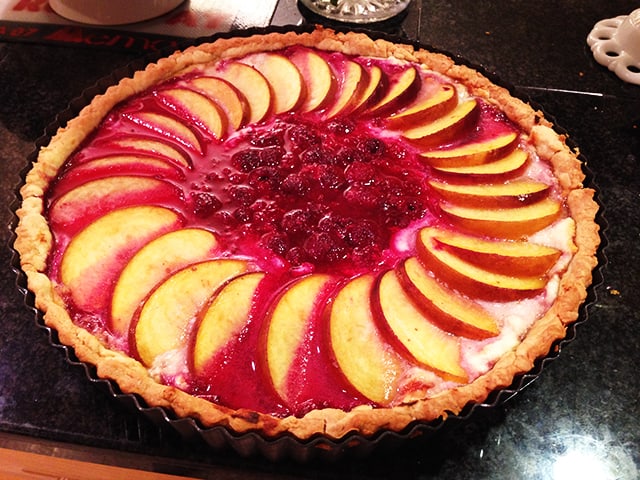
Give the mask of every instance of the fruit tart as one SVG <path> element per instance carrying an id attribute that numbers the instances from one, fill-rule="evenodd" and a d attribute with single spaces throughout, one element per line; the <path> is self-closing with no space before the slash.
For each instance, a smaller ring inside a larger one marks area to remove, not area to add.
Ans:
<path id="1" fill-rule="evenodd" d="M 317 435 L 337 441 L 351 432 L 367 437 L 383 430 L 400 432 L 410 424 L 444 418 L 512 383 L 515 376 L 529 371 L 576 320 L 595 266 L 599 238 L 593 190 L 584 187 L 580 159 L 542 114 L 475 70 L 420 47 L 373 39 L 364 34 L 317 28 L 306 32 L 274 32 L 218 39 L 174 53 L 125 78 L 96 97 L 42 148 L 22 187 L 15 246 L 44 320 L 81 361 L 95 365 L 99 377 L 115 381 L 123 392 L 140 395 L 148 405 L 165 407 L 179 417 L 191 417 L 204 427 L 221 426 L 234 433 L 257 432 L 263 439 L 288 434 L 301 441 Z"/>

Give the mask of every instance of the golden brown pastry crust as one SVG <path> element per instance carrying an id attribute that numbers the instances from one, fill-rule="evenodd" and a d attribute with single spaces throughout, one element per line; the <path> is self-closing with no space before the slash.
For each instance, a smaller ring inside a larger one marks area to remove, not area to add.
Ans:
<path id="1" fill-rule="evenodd" d="M 530 371 L 536 359 L 547 354 L 555 341 L 564 337 L 567 326 L 576 319 L 597 262 L 595 253 L 599 243 L 598 227 L 594 220 L 598 208 L 593 198 L 594 191 L 582 188 L 583 175 L 579 159 L 541 114 L 473 69 L 456 64 L 447 56 L 381 40 L 373 40 L 361 34 L 335 32 L 319 28 L 309 33 L 277 33 L 241 38 L 222 39 L 178 52 L 125 79 L 94 99 L 79 115 L 58 131 L 48 146 L 43 147 L 21 191 L 23 202 L 17 213 L 19 218 L 15 247 L 21 257 L 21 265 L 28 277 L 28 288 L 35 293 L 36 307 L 43 311 L 46 324 L 58 331 L 61 342 L 74 348 L 78 359 L 97 365 L 98 376 L 115 380 L 123 392 L 140 394 L 149 405 L 171 408 L 177 415 L 194 417 L 204 426 L 223 425 L 235 432 L 257 431 L 267 438 L 288 432 L 301 440 L 319 434 L 338 440 L 352 430 L 368 437 L 381 429 L 400 431 L 415 420 L 431 420 L 461 411 L 467 403 L 484 401 L 490 392 L 510 385 L 515 375 Z M 575 254 L 561 278 L 557 300 L 541 319 L 535 322 L 519 345 L 501 358 L 491 370 L 471 383 L 454 388 L 432 398 L 421 399 L 387 408 L 358 407 L 348 412 L 335 409 L 314 409 L 302 418 L 290 417 L 282 419 L 249 411 L 235 411 L 193 396 L 173 387 L 159 384 L 151 378 L 147 369 L 134 359 L 105 347 L 96 337 L 74 324 L 67 311 L 59 289 L 44 273 L 51 248 L 51 233 L 43 214 L 43 198 L 48 187 L 67 158 L 115 105 L 129 97 L 194 66 L 227 58 L 240 57 L 255 51 L 277 50 L 296 43 L 324 50 L 376 57 L 392 57 L 422 64 L 465 85 L 472 94 L 500 107 L 530 138 L 540 157 L 550 162 L 566 199 L 567 208 L 576 225 Z"/>

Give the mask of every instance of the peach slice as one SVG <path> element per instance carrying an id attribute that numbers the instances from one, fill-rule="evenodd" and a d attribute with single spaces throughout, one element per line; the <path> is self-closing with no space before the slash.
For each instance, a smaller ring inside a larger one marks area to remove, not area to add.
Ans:
<path id="1" fill-rule="evenodd" d="M 447 183 L 433 180 L 428 182 L 431 187 L 438 192 L 443 199 L 451 203 L 462 206 L 492 208 L 516 207 L 529 204 L 540 200 L 549 193 L 550 186 L 544 183 L 527 179 L 522 179 L 509 182 L 489 184 Z"/>
<path id="2" fill-rule="evenodd" d="M 557 201 L 550 198 L 544 198 L 543 200 L 524 206 L 512 208 L 497 208 L 499 209 L 464 207 L 445 203 L 441 204 L 442 211 L 457 225 L 464 230 L 478 234 L 483 235 L 513 239 L 521 238 L 536 232 L 552 224 L 561 215 L 562 205 Z"/>
<path id="3" fill-rule="evenodd" d="M 163 114 L 144 111 L 129 114 L 125 115 L 130 121 L 166 138 L 176 141 L 182 145 L 199 153 L 202 153 L 200 142 L 191 128 L 174 118 Z"/>
<path id="4" fill-rule="evenodd" d="M 128 259 L 145 244 L 164 233 L 179 228 L 181 221 L 176 213 L 166 208 L 153 206 L 136 206 L 113 211 L 99 218 L 72 238 L 63 255 L 60 267 L 60 281 L 69 288 L 74 302 L 79 309 L 94 312 L 107 307 L 112 285 Z"/>
<path id="5" fill-rule="evenodd" d="M 514 175 L 524 167 L 529 157 L 527 152 L 518 148 L 506 156 L 487 163 L 468 166 L 442 167 L 433 167 L 435 171 L 446 175 L 455 176 L 459 176 L 472 175 L 487 178 L 510 176 Z"/>
<path id="6" fill-rule="evenodd" d="M 479 340 L 495 336 L 499 333 L 499 329 L 494 318 L 478 304 L 462 296 L 457 292 L 440 284 L 421 264 L 416 257 L 409 257 L 397 269 L 398 276 L 403 287 L 416 304 L 429 319 L 433 323 L 442 329 L 455 335 Z"/>
<path id="7" fill-rule="evenodd" d="M 112 294 L 110 325 L 112 332 L 118 335 L 124 335 L 128 332 L 130 323 L 138 307 L 153 288 L 173 273 L 189 265 L 206 260 L 218 245 L 215 235 L 209 231 L 197 228 L 187 228 L 167 233 L 150 242 L 139 250 L 128 262 L 117 280 Z"/>
<path id="8" fill-rule="evenodd" d="M 277 394 L 288 404 L 295 396 L 295 392 L 291 390 L 288 380 L 291 369 L 299 354 L 307 334 L 309 325 L 320 306 L 319 300 L 327 287 L 333 280 L 330 275 L 322 274 L 312 274 L 298 280 L 286 287 L 286 291 L 276 301 L 273 309 L 268 319 L 268 327 L 265 352 L 269 377 Z"/>
<path id="9" fill-rule="evenodd" d="M 406 108 L 392 115 L 387 118 L 388 124 L 390 128 L 399 129 L 408 129 L 413 125 L 431 122 L 438 118 L 446 115 L 454 109 L 458 102 L 457 92 L 454 86 L 450 84 L 439 85 L 436 91 L 425 98 L 420 98 Z"/>
<path id="10" fill-rule="evenodd" d="M 478 108 L 478 102 L 474 99 L 470 99 L 458 104 L 452 111 L 447 114 L 440 117 L 433 121 L 405 130 L 402 134 L 404 138 L 417 145 L 424 148 L 447 143 L 466 130 L 476 124 Z"/>
<path id="11" fill-rule="evenodd" d="M 411 100 L 411 96 L 416 94 L 420 84 L 420 78 L 415 68 L 411 67 L 403 70 L 401 73 L 390 78 L 390 85 L 382 98 L 373 105 L 367 108 L 370 113 L 376 112 L 377 113 L 383 110 L 388 111 L 388 109 L 397 107 L 398 104 L 407 103 Z"/>
<path id="12" fill-rule="evenodd" d="M 395 340 L 394 344 L 414 361 L 448 379 L 457 381 L 466 382 L 467 375 L 460 363 L 460 344 L 459 339 L 447 333 L 431 323 L 415 305 L 402 286 L 394 270 L 389 270 L 380 277 L 372 296 L 373 311 Z"/>
<path id="13" fill-rule="evenodd" d="M 365 71 L 364 78 L 366 82 L 363 87 L 354 98 L 350 110 L 354 112 L 366 107 L 368 103 L 374 101 L 384 82 L 383 81 L 384 74 L 381 68 L 375 65 L 372 65 Z"/>
<path id="14" fill-rule="evenodd" d="M 237 92 L 233 86 L 223 79 L 214 77 L 198 77 L 189 81 L 188 84 L 213 100 L 219 105 L 224 112 L 228 120 L 228 125 L 234 130 L 240 129 L 249 114 L 249 107 L 243 97 Z"/>
<path id="15" fill-rule="evenodd" d="M 558 260 L 561 255 L 561 251 L 555 248 L 525 241 L 491 239 L 465 235 L 451 231 L 437 229 L 428 227 L 424 232 L 436 240 L 438 244 L 451 253 L 470 263 L 474 264 L 482 268 L 507 275 L 518 276 L 543 276 Z"/>
<path id="16" fill-rule="evenodd" d="M 65 174 L 62 181 L 66 183 L 67 179 L 73 178 L 78 183 L 76 179 L 81 181 L 84 178 L 98 178 L 115 175 L 152 175 L 159 178 L 177 179 L 182 177 L 182 170 L 176 166 L 173 162 L 160 158 L 140 155 L 114 155 L 112 156 L 95 158 L 75 166 Z M 60 188 L 60 181 L 55 187 L 58 192 Z"/>
<path id="17" fill-rule="evenodd" d="M 165 353 L 185 346 L 190 333 L 189 329 L 198 314 L 205 306 L 207 302 L 224 283 L 246 271 L 247 265 L 246 261 L 231 259 L 215 259 L 188 266 L 174 273 L 158 286 L 146 299 L 140 308 L 138 316 L 131 324 L 130 343 L 139 359 L 147 366 L 152 366 L 157 357 Z"/>
<path id="18" fill-rule="evenodd" d="M 472 142 L 456 148 L 424 152 L 420 155 L 429 165 L 436 167 L 455 167 L 479 165 L 503 157 L 516 147 L 518 136 L 517 132 L 510 132 L 499 136 L 476 142 Z"/>
<path id="19" fill-rule="evenodd" d="M 398 385 L 403 369 L 403 360 L 388 344 L 376 324 L 369 303 L 375 278 L 370 274 L 352 279 L 341 288 L 330 306 L 329 323 L 330 345 L 340 370 L 347 380 L 356 390 L 369 399 L 380 404 L 388 404 L 398 390 Z"/>
<path id="20" fill-rule="evenodd" d="M 227 126 L 227 118 L 214 101 L 208 97 L 192 90 L 184 88 L 172 88 L 174 89 L 163 90 L 157 93 L 160 100 L 179 116 L 206 130 L 218 139 L 221 139 L 226 132 Z"/>
<path id="21" fill-rule="evenodd" d="M 274 114 L 288 112 L 296 108 L 303 99 L 303 80 L 300 72 L 292 61 L 282 55 L 271 52 L 262 52 L 249 55 L 240 60 L 241 62 L 251 66 L 264 75 L 271 87 L 271 93 L 273 97 Z"/>
<path id="22" fill-rule="evenodd" d="M 190 164 L 188 157 L 172 146 L 165 142 L 145 137 L 132 136 L 118 139 L 108 145 L 118 147 L 130 153 L 130 151 L 139 152 L 153 156 L 158 159 L 165 158 L 182 167 L 189 168 Z"/>
<path id="23" fill-rule="evenodd" d="M 49 215 L 50 220 L 53 225 L 67 225 L 70 229 L 74 225 L 82 225 L 109 211 L 120 207 L 154 203 L 179 198 L 179 193 L 173 185 L 162 180 L 150 177 L 127 175 L 102 178 L 81 184 L 69 190 L 57 198 L 50 208 Z"/>
<path id="24" fill-rule="evenodd" d="M 248 123 L 257 123 L 264 119 L 271 108 L 272 104 L 272 95 L 269 83 L 265 77 L 259 71 L 252 67 L 243 63 L 237 62 L 231 62 L 226 64 L 220 69 L 215 72 L 215 76 L 224 79 L 232 85 L 243 95 L 247 102 L 249 111 L 245 118 Z"/>
<path id="25" fill-rule="evenodd" d="M 354 102 L 360 95 L 367 79 L 367 75 L 363 68 L 357 63 L 350 60 L 346 60 L 339 66 L 335 68 L 341 68 L 341 81 L 336 96 L 328 107 L 324 117 L 329 119 L 341 115 L 345 114 L 352 110 L 355 106 Z"/>
<path id="26" fill-rule="evenodd" d="M 303 102 L 298 109 L 303 112 L 309 112 L 317 109 L 323 106 L 327 100 L 334 87 L 334 82 L 331 69 L 325 59 L 318 54 L 310 50 L 304 49 L 298 49 L 290 56 L 290 60 L 296 65 L 302 76 L 306 90 Z"/>
<path id="27" fill-rule="evenodd" d="M 546 286 L 546 278 L 539 276 L 523 276 L 498 273 L 481 267 L 463 259 L 459 256 L 440 246 L 433 236 L 433 232 L 429 229 L 423 229 L 419 233 L 416 243 L 417 252 L 422 263 L 450 286 L 466 293 L 473 298 L 509 300 L 523 296 L 535 295 Z"/>
<path id="28" fill-rule="evenodd" d="M 254 295 L 265 274 L 261 272 L 252 272 L 239 275 L 231 280 L 216 293 L 210 305 L 206 308 L 198 325 L 192 352 L 190 356 L 193 363 L 193 370 L 196 375 L 202 375 L 213 357 L 231 341 L 239 336 L 249 319 L 254 302 Z"/>

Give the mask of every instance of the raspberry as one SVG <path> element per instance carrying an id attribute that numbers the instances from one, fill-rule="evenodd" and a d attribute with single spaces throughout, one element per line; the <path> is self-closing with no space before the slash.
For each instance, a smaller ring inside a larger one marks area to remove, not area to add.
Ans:
<path id="1" fill-rule="evenodd" d="M 338 190 L 345 187 L 346 182 L 343 171 L 337 167 L 329 165 L 318 165 L 317 172 L 316 174 L 322 188 L 330 190 Z"/>
<path id="2" fill-rule="evenodd" d="M 329 209 L 327 206 L 322 203 L 316 202 L 307 202 L 305 209 L 306 214 L 308 215 L 309 223 L 314 225 L 326 214 Z"/>
<path id="3" fill-rule="evenodd" d="M 344 247 L 340 245 L 335 244 L 329 251 L 326 255 L 323 260 L 327 262 L 335 262 L 343 260 L 347 257 L 347 252 Z"/>
<path id="4" fill-rule="evenodd" d="M 191 198 L 193 211 L 196 216 L 201 217 L 207 217 L 222 208 L 222 202 L 213 194 L 206 192 L 191 192 L 190 196 Z"/>
<path id="5" fill-rule="evenodd" d="M 407 159 L 408 153 L 406 149 L 402 146 L 397 143 L 391 144 L 386 146 L 387 157 L 393 159 L 394 163 L 403 162 Z"/>
<path id="6" fill-rule="evenodd" d="M 382 203 L 382 209 L 386 212 L 388 217 L 406 217 L 406 219 L 411 220 L 421 218 L 425 210 L 426 206 L 422 200 L 418 198 L 401 195 L 390 195 L 385 198 Z"/>
<path id="7" fill-rule="evenodd" d="M 252 217 L 250 209 L 247 207 L 240 207 L 233 211 L 233 216 L 238 222 L 243 223 L 248 223 L 251 221 Z"/>
<path id="8" fill-rule="evenodd" d="M 306 254 L 312 259 L 317 261 L 319 260 L 323 260 L 333 252 L 336 257 L 335 252 L 337 246 L 331 236 L 325 232 L 313 232 L 305 241 L 303 247 Z"/>
<path id="9" fill-rule="evenodd" d="M 307 176 L 301 173 L 292 173 L 287 176 L 283 181 L 280 188 L 283 193 L 291 195 L 295 195 L 301 197 L 308 193 L 312 187 L 312 180 Z"/>
<path id="10" fill-rule="evenodd" d="M 258 200 L 253 204 L 251 205 L 252 217 L 254 222 L 259 223 L 265 226 L 273 226 L 278 224 L 283 215 L 283 211 L 275 202 L 266 200 Z"/>
<path id="11" fill-rule="evenodd" d="M 300 233 L 309 229 L 310 214 L 301 209 L 294 209 L 284 214 L 281 221 L 281 226 L 284 231 L 290 234 Z"/>
<path id="12" fill-rule="evenodd" d="M 362 247 L 370 245 L 374 245 L 377 243 L 378 237 L 375 231 L 375 227 L 372 223 L 365 220 L 366 221 L 354 222 L 346 227 L 346 240 L 349 245 L 356 247 Z"/>
<path id="13" fill-rule="evenodd" d="M 278 169 L 274 167 L 259 167 L 250 173 L 248 180 L 249 185 L 255 188 L 259 192 L 271 193 L 276 191 L 281 180 L 281 176 Z"/>
<path id="14" fill-rule="evenodd" d="M 347 166 L 353 163 L 358 162 L 364 162 L 368 160 L 366 156 L 360 151 L 356 149 L 352 148 L 345 147 L 338 151 L 335 155 L 332 162 L 337 165 L 343 166 Z"/>
<path id="15" fill-rule="evenodd" d="M 261 132 L 259 135 L 257 135 L 251 138 L 250 143 L 255 146 L 259 147 L 284 146 L 284 135 L 283 130 L 279 129 L 268 133 Z"/>
<path id="16" fill-rule="evenodd" d="M 380 203 L 380 197 L 377 189 L 365 186 L 352 186 L 344 192 L 344 197 L 347 202 L 353 205 L 369 209 L 377 208 Z"/>
<path id="17" fill-rule="evenodd" d="M 423 186 L 421 181 L 410 178 L 403 180 L 401 190 L 406 194 L 410 194 L 413 196 L 419 196 L 422 192 Z"/>
<path id="18" fill-rule="evenodd" d="M 396 195 L 387 193 L 381 200 L 381 205 L 382 209 L 386 212 L 390 212 L 400 214 L 404 211 L 404 197 Z"/>
<path id="19" fill-rule="evenodd" d="M 286 260 L 295 266 L 301 264 L 306 261 L 306 256 L 304 250 L 300 247 L 293 247 L 287 251 L 285 255 Z"/>
<path id="20" fill-rule="evenodd" d="M 407 214 L 410 219 L 415 220 L 423 217 L 427 207 L 424 201 L 418 198 L 408 198 L 406 206 L 406 210 Z"/>
<path id="21" fill-rule="evenodd" d="M 231 164 L 238 170 L 245 173 L 249 173 L 261 165 L 260 150 L 256 149 L 246 149 L 235 153 L 231 159 Z"/>
<path id="22" fill-rule="evenodd" d="M 268 146 L 263 148 L 252 148 L 241 150 L 232 155 L 231 162 L 232 166 L 241 172 L 249 173 L 260 167 L 271 166 L 278 166 L 286 152 L 282 146 Z"/>
<path id="23" fill-rule="evenodd" d="M 216 222 L 226 227 L 234 226 L 237 222 L 233 215 L 229 212 L 224 210 L 220 210 L 215 212 L 213 217 Z"/>
<path id="24" fill-rule="evenodd" d="M 402 181 L 394 177 L 386 177 L 379 182 L 380 189 L 383 195 L 388 198 L 397 197 L 404 197 L 405 190 L 404 185 Z"/>
<path id="25" fill-rule="evenodd" d="M 294 146 L 302 150 L 306 149 L 312 146 L 319 144 L 321 140 L 319 136 L 309 128 L 305 126 L 301 125 L 295 125 L 288 130 L 288 135 L 291 142 Z"/>
<path id="26" fill-rule="evenodd" d="M 319 230 L 330 234 L 335 237 L 342 238 L 346 238 L 346 226 L 350 223 L 348 219 L 337 215 L 327 215 L 320 219 L 317 225 Z"/>
<path id="27" fill-rule="evenodd" d="M 230 197 L 238 203 L 245 206 L 250 205 L 256 200 L 257 196 L 257 192 L 253 187 L 246 185 L 232 185 L 228 190 Z"/>
<path id="28" fill-rule="evenodd" d="M 264 234 L 261 238 L 261 243 L 267 248 L 275 253 L 279 255 L 283 255 L 287 252 L 288 248 L 288 242 L 286 236 L 275 232 L 271 232 Z"/>
<path id="29" fill-rule="evenodd" d="M 403 228 L 409 225 L 410 221 L 421 217 L 424 212 L 425 205 L 418 199 L 414 199 L 401 196 L 391 196 L 384 199 L 381 205 L 386 217 L 385 223 L 391 226 Z"/>
<path id="30" fill-rule="evenodd" d="M 352 252 L 351 259 L 355 265 L 362 266 L 368 266 L 374 264 L 380 256 L 381 254 L 379 246 L 375 245 L 366 245 L 368 246 L 354 248 Z"/>
<path id="31" fill-rule="evenodd" d="M 359 150 L 363 151 L 366 155 L 373 156 L 378 156 L 383 155 L 386 151 L 386 147 L 384 143 L 380 140 L 376 138 L 371 137 L 360 141 L 358 146 Z"/>
<path id="32" fill-rule="evenodd" d="M 286 151 L 283 147 L 279 146 L 270 146 L 260 150 L 259 155 L 260 162 L 258 166 L 278 166 L 285 155 Z"/>
<path id="33" fill-rule="evenodd" d="M 326 150 L 319 146 L 314 146 L 310 148 L 303 151 L 300 155 L 300 159 L 302 163 L 306 165 L 315 164 L 327 164 L 332 162 L 332 159 L 330 155 L 328 155 Z"/>
<path id="34" fill-rule="evenodd" d="M 282 156 L 279 166 L 282 171 L 293 171 L 297 170 L 300 166 L 300 158 L 289 151 Z"/>
<path id="35" fill-rule="evenodd" d="M 356 183 L 366 185 L 375 183 L 379 175 L 375 168 L 371 165 L 363 162 L 357 161 L 348 166 L 345 171 L 345 177 L 351 184 Z"/>

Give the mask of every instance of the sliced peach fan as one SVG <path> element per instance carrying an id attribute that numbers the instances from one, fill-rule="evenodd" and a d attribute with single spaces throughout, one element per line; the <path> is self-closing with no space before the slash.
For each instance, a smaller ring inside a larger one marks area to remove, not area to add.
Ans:
<path id="1" fill-rule="evenodd" d="M 302 439 L 320 432 L 336 439 L 353 430 L 368 435 L 382 428 L 400 430 L 414 419 L 430 421 L 505 386 L 548 350 L 551 341 L 531 338 L 547 326 L 563 333 L 562 311 L 577 311 L 588 285 L 598 237 L 591 192 L 565 184 L 563 179 L 581 177 L 579 161 L 539 114 L 471 69 L 455 66 L 445 56 L 356 35 L 318 30 L 305 34 L 279 34 L 221 40 L 174 54 L 110 89 L 52 139 L 27 178 L 15 245 L 47 323 L 62 332 L 82 360 L 97 364 L 99 373 L 118 382 L 122 391 L 140 394 L 147 402 L 198 418 L 205 426 L 222 424 L 238 432 L 256 430 L 268 437 L 287 431 Z M 579 219 L 565 196 L 572 190 L 585 191 Z M 551 156 L 528 141 L 550 135 L 557 150 Z M 578 295 L 567 301 L 557 292 L 576 287 Z M 40 254 L 50 259 L 40 268 Z"/>

